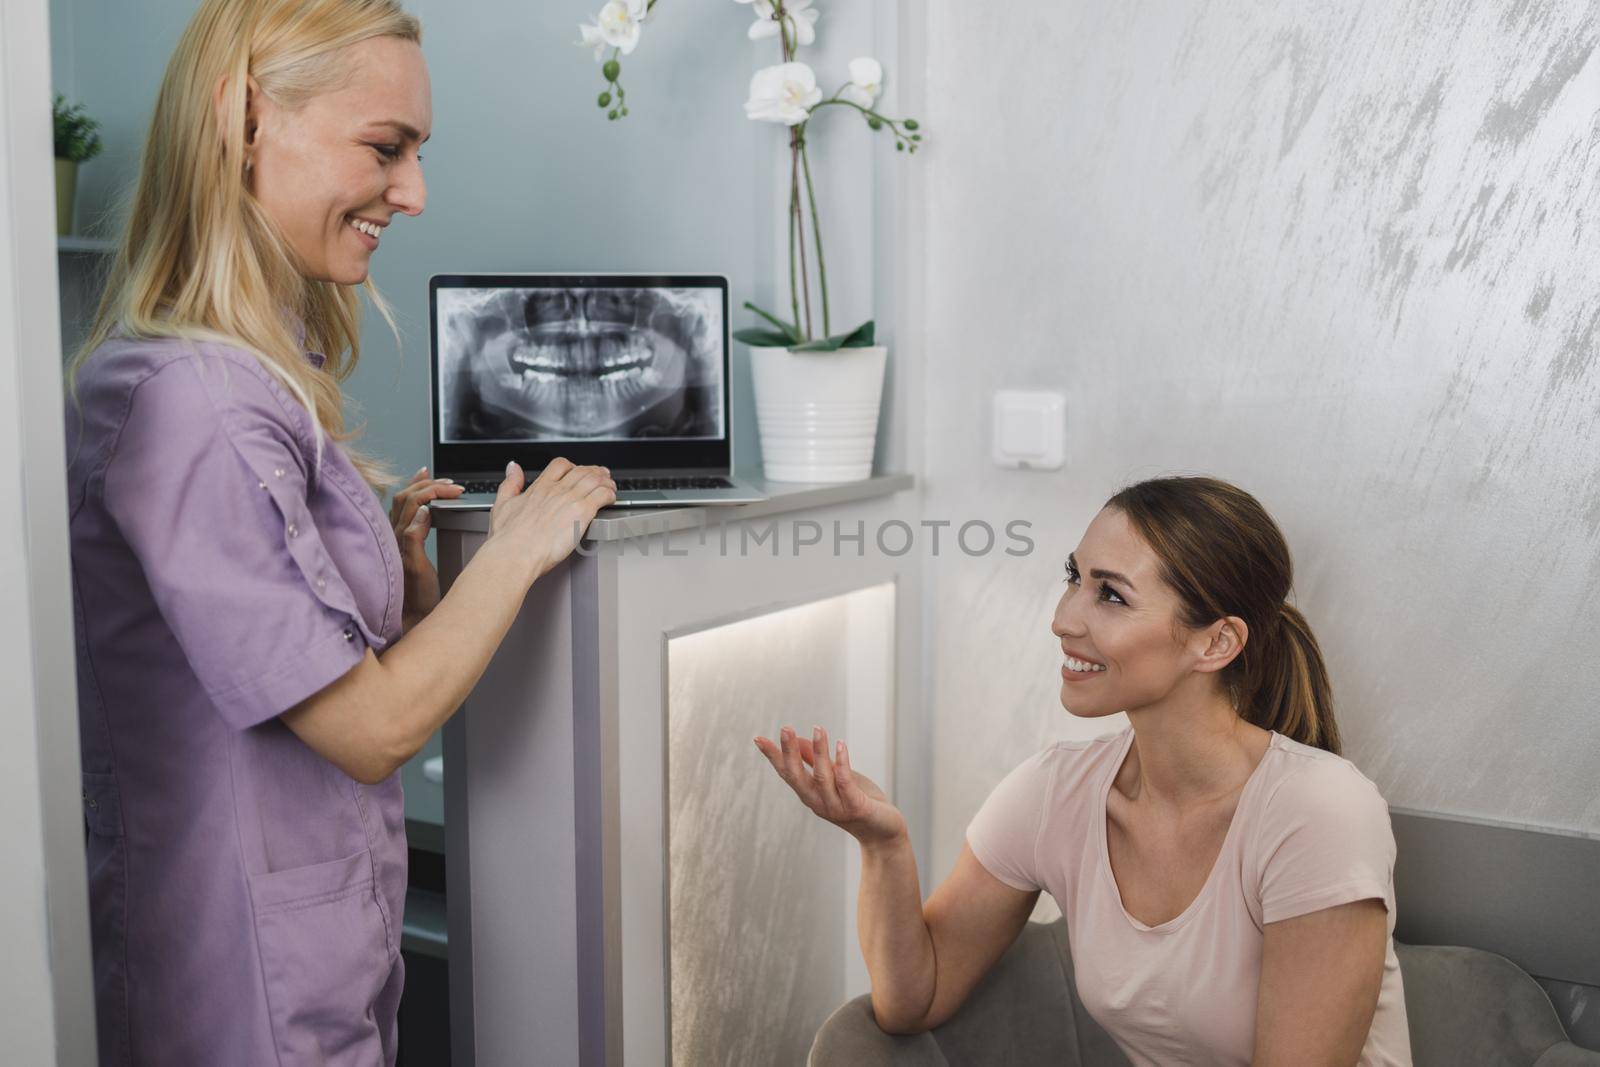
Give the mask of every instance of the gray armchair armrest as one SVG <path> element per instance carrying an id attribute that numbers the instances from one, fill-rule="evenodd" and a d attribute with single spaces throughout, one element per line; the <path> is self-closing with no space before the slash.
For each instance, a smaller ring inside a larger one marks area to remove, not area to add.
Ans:
<path id="1" fill-rule="evenodd" d="M 1395 944 L 1401 970 L 1415 1067 L 1451 1067 L 1458 1064 L 1506 1065 L 1517 1064 L 1544 1067 L 1600 1067 L 1600 1052 L 1585 1050 L 1571 1043 L 1546 993 L 1530 975 L 1502 956 L 1474 948 Z"/>
<path id="2" fill-rule="evenodd" d="M 908 1037 L 888 1036 L 877 1027 L 867 996 L 856 998 L 830 1016 L 817 1035 L 808 1062 L 811 1067 L 958 1067 L 970 1064 L 1028 1066 L 1047 1063 L 1061 1067 L 1125 1067 L 1127 1061 L 1102 1028 L 1090 1018 L 1076 996 L 1063 919 L 1049 924 L 1027 924 L 1015 943 L 974 990 L 957 1015 L 936 1030 Z"/>
<path id="3" fill-rule="evenodd" d="M 930 1033 L 894 1037 L 878 1029 L 867 996 L 859 997 L 836 1011 L 821 1028 L 810 1052 L 809 1067 L 964 1067 L 969 1064 L 1028 1066 L 1046 1063 L 1068 1067 L 1126 1066 L 1126 1057 L 1077 1000 L 1064 920 L 1045 925 L 1030 924 L 950 1021 Z M 1397 944 L 1415 1067 L 1456 1067 L 1461 1064 L 1548 1067 L 1600 1067 L 1600 1054 L 1571 1043 L 1547 995 L 1534 979 L 1506 958 L 1473 948 Z"/>
<path id="4" fill-rule="evenodd" d="M 845 1065 L 911 1067 L 949 1067 L 949 1063 L 931 1032 L 909 1035 L 889 1035 L 877 1026 L 868 995 L 860 995 L 834 1011 L 824 1023 L 813 1043 L 806 1067 L 832 1067 Z"/>

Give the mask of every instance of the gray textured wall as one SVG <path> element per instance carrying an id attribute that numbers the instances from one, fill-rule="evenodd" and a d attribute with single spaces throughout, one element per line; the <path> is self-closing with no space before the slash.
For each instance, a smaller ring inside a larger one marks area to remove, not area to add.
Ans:
<path id="1" fill-rule="evenodd" d="M 1280 5 L 1228 3 L 1046 5 L 1000 17 L 979 5 L 937 4 L 928 10 L 929 118 L 939 137 L 928 164 L 928 490 L 928 514 L 1031 518 L 1040 550 L 1029 558 L 943 556 L 930 567 L 931 667 L 936 735 L 932 871 L 948 872 L 971 814 L 1004 772 L 1047 739 L 1100 732 L 1059 707 L 1058 648 L 1048 629 L 1064 558 L 1106 497 L 1125 482 L 1174 471 L 1215 473 L 1256 493 L 1285 530 L 1297 563 L 1297 596 L 1329 658 L 1348 753 L 1396 805 L 1600 834 L 1600 734 L 1593 709 L 1600 676 L 1600 459 L 1599 272 L 1594 255 L 1600 162 L 1600 18 L 1593 4 L 1376 1 Z M 987 461 L 989 391 L 1023 384 L 1063 389 L 1068 397 L 1068 466 L 1052 474 L 996 471 Z"/>
<path id="2" fill-rule="evenodd" d="M 668 644 L 670 919 L 670 1009 L 672 1061 L 674 1065 L 801 1063 L 820 1024 L 845 997 L 845 844 L 842 833 L 820 822 L 773 773 L 749 740 L 756 734 L 773 737 L 781 722 L 805 731 L 821 710 L 845 706 L 850 634 L 848 602 L 834 599 L 672 639 Z"/>
<path id="3" fill-rule="evenodd" d="M 756 734 L 775 739 L 785 723 L 805 737 L 816 723 L 851 746 L 853 764 L 890 789 L 884 756 L 896 705 L 894 633 L 899 585 L 881 584 L 675 636 L 666 641 L 666 662 L 671 1060 L 673 1066 L 803 1064 L 818 1028 L 841 1003 L 871 988 L 856 931 L 861 852 L 851 836 L 815 817 L 752 745 Z"/>

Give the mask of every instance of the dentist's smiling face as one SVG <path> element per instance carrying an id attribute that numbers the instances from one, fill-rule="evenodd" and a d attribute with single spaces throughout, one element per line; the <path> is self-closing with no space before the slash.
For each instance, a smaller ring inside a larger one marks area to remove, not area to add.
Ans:
<path id="1" fill-rule="evenodd" d="M 250 110 L 254 124 L 247 133 L 251 162 L 250 190 L 287 239 L 306 278 L 352 285 L 367 279 L 370 258 L 380 244 L 382 231 L 396 214 L 417 215 L 423 211 L 426 193 L 418 149 L 432 131 L 431 85 L 419 45 L 397 37 L 375 37 L 346 48 L 340 62 L 349 73 L 340 83 L 291 110 L 277 105 L 252 87 Z"/>
<path id="2" fill-rule="evenodd" d="M 1157 703 L 1181 685 L 1213 685 L 1204 675 L 1218 669 L 1209 665 L 1196 666 L 1210 642 L 1211 627 L 1196 633 L 1179 624 L 1180 599 L 1161 576 L 1161 561 L 1119 510 L 1107 507 L 1096 516 L 1067 562 L 1066 587 L 1053 616 L 1052 630 L 1063 650 L 1061 702 L 1073 716 L 1093 718 Z"/>

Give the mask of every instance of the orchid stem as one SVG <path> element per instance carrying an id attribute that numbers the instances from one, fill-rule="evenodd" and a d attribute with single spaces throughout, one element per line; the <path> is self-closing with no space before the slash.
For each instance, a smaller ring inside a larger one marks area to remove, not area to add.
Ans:
<path id="1" fill-rule="evenodd" d="M 798 236 L 799 270 L 805 319 L 804 330 L 807 342 L 814 339 L 812 323 L 808 273 L 806 259 L 803 215 L 800 202 L 799 163 L 802 154 L 801 141 L 796 128 L 791 129 L 791 207 Z"/>
<path id="2" fill-rule="evenodd" d="M 791 174 L 791 195 L 788 216 L 789 270 L 789 285 L 791 293 L 791 308 L 796 331 L 800 329 L 801 319 L 797 281 L 796 256 L 796 228 L 799 218 L 793 179 Z M 794 45 L 790 41 L 785 24 L 782 20 L 782 0 L 777 0 L 774 7 L 774 14 L 778 21 L 780 32 L 780 45 L 784 61 L 788 62 L 792 58 Z"/>
<path id="3" fill-rule="evenodd" d="M 789 286 L 791 293 L 791 304 L 793 319 L 797 330 L 801 320 L 800 316 L 796 266 L 795 231 L 796 214 L 793 208 L 793 192 L 791 188 L 791 202 L 790 209 L 787 213 L 788 248 L 789 254 Z"/>
<path id="4" fill-rule="evenodd" d="M 809 285 L 806 263 L 803 215 L 800 200 L 800 182 L 799 169 L 803 148 L 803 135 L 798 129 L 791 127 L 790 223 L 789 227 L 791 304 L 794 312 L 796 329 L 801 329 L 800 297 L 803 293 L 804 309 L 804 334 L 807 342 L 813 339 Z M 785 62 L 792 61 L 797 42 L 791 40 L 783 0 L 773 0 L 773 17 L 779 25 L 782 55 Z M 796 294 L 796 277 L 798 273 L 800 294 Z M 798 247 L 798 271 L 796 267 L 796 251 Z"/>
<path id="5" fill-rule="evenodd" d="M 841 99 L 836 92 L 833 97 L 825 99 L 812 106 L 810 110 L 812 113 L 823 107 L 833 105 L 847 106 L 855 109 L 868 119 L 876 119 L 885 124 L 896 137 L 902 140 L 911 141 L 911 134 L 901 128 L 903 120 L 896 120 L 883 115 L 870 108 L 863 107 L 853 101 Z"/>
<path id="6" fill-rule="evenodd" d="M 823 249 L 817 210 L 804 133 L 807 124 L 802 123 L 798 128 L 800 132 L 800 157 L 805 180 L 806 191 L 812 218 L 813 235 L 816 251 L 823 324 L 823 333 L 825 337 L 831 335 L 831 326 Z"/>

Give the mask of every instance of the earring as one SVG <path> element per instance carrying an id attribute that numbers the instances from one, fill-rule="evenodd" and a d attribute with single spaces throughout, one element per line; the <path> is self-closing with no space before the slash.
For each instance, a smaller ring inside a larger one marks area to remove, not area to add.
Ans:
<path id="1" fill-rule="evenodd" d="M 253 157 L 247 155 L 244 165 L 244 170 L 247 174 L 253 168 Z"/>

